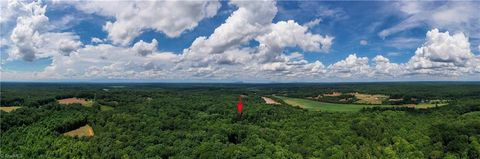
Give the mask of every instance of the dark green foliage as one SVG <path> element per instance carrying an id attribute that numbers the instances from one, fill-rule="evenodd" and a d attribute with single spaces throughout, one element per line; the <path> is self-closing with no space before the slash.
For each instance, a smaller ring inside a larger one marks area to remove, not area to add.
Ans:
<path id="1" fill-rule="evenodd" d="M 280 85 L 239 85 L 161 84 L 2 84 L 2 103 L 21 102 L 23 107 L 10 113 L 0 112 L 1 138 L 0 150 L 3 155 L 19 155 L 23 158 L 261 158 L 460 158 L 480 158 L 480 104 L 478 91 L 480 86 L 475 83 L 403 84 L 368 84 L 308 85 L 304 84 Z M 292 107 L 285 104 L 273 106 L 264 104 L 260 96 L 283 92 L 293 96 L 304 97 L 322 93 L 323 89 L 326 93 L 334 91 L 355 91 L 379 94 L 396 94 L 400 97 L 414 96 L 418 98 L 432 99 L 445 98 L 452 100 L 450 105 L 429 109 L 397 108 L 369 108 L 356 113 L 342 113 L 314 112 Z M 68 137 L 60 134 L 87 124 L 93 127 L 96 136 L 89 138 Z M 84 107 L 78 104 L 60 105 L 51 100 L 66 97 L 81 97 L 96 100 L 92 107 Z M 241 120 L 236 120 L 236 100 L 240 94 L 246 95 L 243 99 L 245 107 Z M 108 105 L 116 108 L 110 111 L 100 111 L 100 105 Z M 424 92 L 417 92 L 428 88 L 436 91 Z M 125 87 L 112 87 L 112 86 L 125 85 Z"/>

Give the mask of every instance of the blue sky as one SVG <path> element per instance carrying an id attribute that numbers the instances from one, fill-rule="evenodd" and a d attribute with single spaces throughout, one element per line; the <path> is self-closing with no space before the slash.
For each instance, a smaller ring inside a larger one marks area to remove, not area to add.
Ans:
<path id="1" fill-rule="evenodd" d="M 10 1 L 8 5 L 2 4 L 1 62 L 2 80 L 89 80 L 94 79 L 117 80 L 159 80 L 242 81 L 374 81 L 407 80 L 479 80 L 480 29 L 480 16 L 474 12 L 480 8 L 479 2 L 420 2 L 302 1 L 256 2 L 265 6 L 256 8 L 243 4 L 225 1 L 217 2 L 212 1 L 195 4 L 188 2 L 157 3 L 153 5 L 133 4 L 129 1 L 118 2 L 117 11 L 109 5 L 68 2 L 22 2 Z M 24 26 L 34 32 L 22 36 L 30 38 L 28 43 L 12 36 Z M 125 57 L 110 61 L 86 63 L 98 55 L 103 60 L 120 56 Z M 49 21 L 41 23 L 34 21 L 35 17 L 46 17 Z M 291 41 L 281 35 L 297 36 L 302 38 Z M 227 23 L 243 18 L 245 25 Z M 46 6 L 44 13 L 32 13 L 27 10 L 40 10 Z M 457 44 L 458 38 L 468 43 L 468 47 L 461 43 Z M 28 19 L 21 26 L 18 21 L 19 18 Z M 243 78 L 237 79 L 234 72 L 238 72 Z M 290 26 L 291 30 L 274 30 L 279 29 Z M 107 23 L 112 23 L 112 28 L 107 30 Z M 222 52 L 207 52 L 218 48 Z M 134 8 L 141 6 L 155 6 L 147 8 Z M 262 50 L 262 46 L 267 46 L 270 50 Z M 464 18 L 454 19 L 450 17 L 463 16 Z M 153 13 L 171 9 L 165 13 Z M 222 40 L 234 42 L 222 44 Z M 422 47 L 425 51 L 415 52 Z M 46 46 L 61 45 L 58 47 L 44 47 Z M 24 12 L 19 9 L 14 7 L 23 7 Z M 305 42 L 313 45 L 304 46 Z M 251 62 L 268 57 L 268 59 Z M 94 43 L 93 38 L 100 40 Z M 447 41 L 436 41 L 443 38 Z M 151 10 L 152 14 L 144 13 Z M 161 8 L 168 5 L 173 7 Z M 272 8 L 271 12 L 264 11 Z M 197 45 L 194 41 L 202 42 Z M 51 39 L 58 39 L 58 43 Z M 117 54 L 113 50 L 121 52 Z M 244 28 L 255 28 L 250 30 Z"/>

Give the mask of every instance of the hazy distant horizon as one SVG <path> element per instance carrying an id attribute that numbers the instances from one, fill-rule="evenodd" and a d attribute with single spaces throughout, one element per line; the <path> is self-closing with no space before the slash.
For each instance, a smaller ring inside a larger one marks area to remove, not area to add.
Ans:
<path id="1" fill-rule="evenodd" d="M 467 81 L 469 80 L 459 81 L 401 81 L 341 81 L 337 82 L 333 81 L 313 82 L 303 82 L 299 81 L 295 82 L 296 81 L 286 82 L 266 82 L 244 81 L 175 81 L 144 81 L 140 80 L 136 81 L 131 80 L 115 81 L 99 81 L 91 80 L 87 81 L 85 80 L 81 80 L 75 81 L 77 80 L 54 81 L 50 80 L 42 81 L 20 81 L 0 81 L 0 83 L 36 83 L 59 84 L 90 84 L 88 83 L 95 84 L 337 84 L 360 83 L 480 83 L 480 80 L 473 80 Z"/>

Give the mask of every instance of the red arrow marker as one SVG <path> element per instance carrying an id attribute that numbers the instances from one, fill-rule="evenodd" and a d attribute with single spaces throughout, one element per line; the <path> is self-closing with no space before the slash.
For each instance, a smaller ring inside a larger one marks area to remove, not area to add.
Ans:
<path id="1" fill-rule="evenodd" d="M 241 96 L 239 96 L 239 100 L 237 104 L 237 112 L 241 114 L 242 113 L 243 105 L 241 98 Z"/>

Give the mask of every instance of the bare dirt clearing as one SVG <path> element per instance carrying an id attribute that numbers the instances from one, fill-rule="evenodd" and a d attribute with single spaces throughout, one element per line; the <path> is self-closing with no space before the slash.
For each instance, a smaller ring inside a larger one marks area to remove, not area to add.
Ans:
<path id="1" fill-rule="evenodd" d="M 72 104 L 76 103 L 81 104 L 84 106 L 91 106 L 93 103 L 90 101 L 86 99 L 80 98 L 67 98 L 65 99 L 57 100 L 59 104 Z"/>
<path id="2" fill-rule="evenodd" d="M 63 135 L 67 136 L 76 137 L 80 137 L 84 136 L 89 137 L 94 136 L 93 128 L 89 125 L 88 124 L 86 125 L 81 127 L 77 129 L 64 133 Z"/>
<path id="3" fill-rule="evenodd" d="M 281 104 L 272 99 L 267 97 L 262 97 L 262 99 L 267 103 L 265 104 L 279 105 Z"/>
<path id="4" fill-rule="evenodd" d="M 19 108 L 20 108 L 22 107 L 14 106 L 6 106 L 4 107 L 0 107 L 0 110 L 7 112 L 10 112 L 15 110 Z"/>

